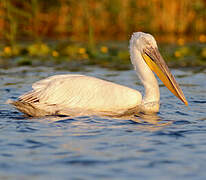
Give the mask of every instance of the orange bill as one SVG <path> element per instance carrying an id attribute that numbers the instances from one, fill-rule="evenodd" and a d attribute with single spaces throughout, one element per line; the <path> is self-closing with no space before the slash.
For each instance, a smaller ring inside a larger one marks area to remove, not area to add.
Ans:
<path id="1" fill-rule="evenodd" d="M 142 56 L 145 61 L 152 71 L 156 73 L 156 74 L 168 89 L 177 97 L 183 102 L 186 104 L 184 105 L 188 105 L 188 103 L 181 89 L 176 81 L 174 77 L 171 73 L 165 62 L 162 57 L 157 48 L 148 48 L 143 51 Z"/>

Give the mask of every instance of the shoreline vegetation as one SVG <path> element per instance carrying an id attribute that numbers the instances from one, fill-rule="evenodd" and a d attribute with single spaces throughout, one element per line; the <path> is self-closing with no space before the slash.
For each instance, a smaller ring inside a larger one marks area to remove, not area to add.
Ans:
<path id="1" fill-rule="evenodd" d="M 5 68 L 13 66 L 19 66 L 26 65 L 33 66 L 44 65 L 49 66 L 61 64 L 63 65 L 76 67 L 80 65 L 97 65 L 108 68 L 119 70 L 129 69 L 131 64 L 129 54 L 128 42 L 117 42 L 99 43 L 94 47 L 96 48 L 91 50 L 86 43 L 56 42 L 50 42 L 28 43 L 21 44 L 22 42 L 13 47 L 11 46 L 4 46 L 0 45 L 0 67 Z M 206 67 L 206 43 L 194 42 L 196 43 L 190 43 L 178 45 L 179 44 L 159 44 L 159 48 L 162 55 L 165 60 L 170 67 L 192 67 L 199 66 Z"/>
<path id="2" fill-rule="evenodd" d="M 128 45 L 129 38 L 133 32 L 140 31 L 148 32 L 154 35 L 157 40 L 161 52 L 164 58 L 171 67 L 183 67 L 206 66 L 206 27 L 205 22 L 206 14 L 205 10 L 206 6 L 206 2 L 203 0 L 190 1 L 186 0 L 176 0 L 172 1 L 162 0 L 137 1 L 131 0 L 105 0 L 101 1 L 93 0 L 78 0 L 53 0 L 49 1 L 31 0 L 26 1 L 16 0 L 2 0 L 0 3 L 0 67 L 5 67 L 27 65 L 36 66 L 36 65 L 73 64 L 99 65 L 103 67 L 118 69 L 126 69 L 130 68 Z"/>

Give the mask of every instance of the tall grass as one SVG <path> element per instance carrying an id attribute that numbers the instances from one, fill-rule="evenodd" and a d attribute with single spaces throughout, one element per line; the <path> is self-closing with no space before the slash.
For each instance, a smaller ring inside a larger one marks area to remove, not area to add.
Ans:
<path id="1" fill-rule="evenodd" d="M 95 48 L 95 41 L 100 40 L 106 40 L 110 39 L 115 40 L 126 40 L 131 32 L 136 31 L 144 31 L 152 33 L 166 41 L 173 41 L 176 37 L 183 36 L 194 37 L 195 35 L 204 34 L 206 31 L 206 25 L 205 21 L 206 17 L 206 0 L 200 0 L 191 1 L 187 0 L 149 0 L 145 1 L 141 0 L 75 0 L 51 0 L 47 1 L 37 0 L 29 0 L 25 1 L 19 0 L 0 0 L 0 39 L 7 40 L 10 44 L 14 44 L 17 39 L 33 39 L 39 41 L 43 38 L 52 38 L 87 41 L 91 50 Z"/>

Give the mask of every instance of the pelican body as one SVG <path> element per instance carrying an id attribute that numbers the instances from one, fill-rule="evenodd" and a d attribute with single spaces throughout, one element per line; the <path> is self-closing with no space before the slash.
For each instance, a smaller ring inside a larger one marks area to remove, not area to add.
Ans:
<path id="1" fill-rule="evenodd" d="M 71 74 L 63 75 L 55 75 L 39 81 L 32 85 L 33 90 L 20 96 L 17 101 L 13 101 L 9 100 L 9 103 L 15 106 L 20 111 L 30 116 L 62 115 L 95 115 L 118 116 L 134 114 L 139 112 L 150 113 L 155 113 L 159 111 L 159 104 L 160 96 L 158 83 L 153 72 L 159 77 L 170 91 L 187 105 L 187 101 L 182 91 L 169 70 L 165 62 L 160 54 L 155 40 L 153 36 L 149 34 L 141 32 L 134 32 L 130 41 L 130 58 L 136 72 L 145 88 L 145 92 L 143 98 L 140 92 L 134 89 L 93 77 L 82 75 L 75 75 Z"/>

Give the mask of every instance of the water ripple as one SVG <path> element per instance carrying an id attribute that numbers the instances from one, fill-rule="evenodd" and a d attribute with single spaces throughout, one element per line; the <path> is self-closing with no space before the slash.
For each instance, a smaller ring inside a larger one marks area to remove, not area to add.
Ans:
<path id="1" fill-rule="evenodd" d="M 195 122 L 191 122 L 186 120 L 177 120 L 179 121 L 174 121 L 173 124 L 178 125 L 182 125 L 191 124 Z"/>
<path id="2" fill-rule="evenodd" d="M 185 133 L 188 131 L 166 131 L 168 132 L 163 131 L 159 131 L 154 134 L 157 136 L 165 136 L 178 138 L 185 137 L 184 134 Z"/>
<path id="3" fill-rule="evenodd" d="M 47 143 L 42 143 L 42 142 L 29 139 L 28 139 L 24 141 L 26 142 L 24 143 L 29 144 L 28 148 L 32 149 L 41 148 L 47 147 L 48 148 L 52 148 L 52 149 L 56 147 Z"/>
<path id="4" fill-rule="evenodd" d="M 57 123 L 70 123 L 77 120 L 74 119 L 72 118 L 66 118 L 68 119 L 58 120 L 54 122 Z"/>
<path id="5" fill-rule="evenodd" d="M 112 163 L 112 161 L 102 161 L 98 160 L 84 159 L 79 159 L 81 160 L 76 159 L 74 160 L 64 160 L 59 163 L 62 163 L 67 164 L 68 166 L 68 164 L 72 165 L 76 165 L 89 166 L 93 166 L 99 164 L 105 164 Z"/>
<path id="6" fill-rule="evenodd" d="M 149 168 L 153 168 L 157 166 L 171 164 L 177 164 L 178 162 L 177 161 L 169 160 L 155 160 L 157 161 L 153 161 L 149 163 L 146 167 Z"/>
<path id="7" fill-rule="evenodd" d="M 187 113 L 185 113 L 181 111 L 175 111 L 175 113 L 183 116 L 189 116 L 189 114 Z"/>
<path id="8" fill-rule="evenodd" d="M 205 104 L 206 102 L 206 100 L 192 100 L 194 101 L 190 101 L 194 103 Z"/>

